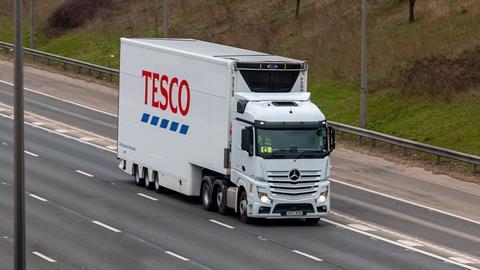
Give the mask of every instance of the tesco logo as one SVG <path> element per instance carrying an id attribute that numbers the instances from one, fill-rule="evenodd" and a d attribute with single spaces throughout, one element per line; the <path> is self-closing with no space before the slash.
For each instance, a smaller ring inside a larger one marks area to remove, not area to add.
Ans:
<path id="1" fill-rule="evenodd" d="M 166 75 L 161 75 L 157 73 L 145 70 L 142 70 L 142 75 L 145 79 L 145 86 L 144 101 L 145 105 L 150 105 L 153 107 L 160 108 L 161 110 L 165 110 L 169 109 L 172 113 L 176 114 L 179 112 L 182 116 L 186 116 L 188 114 L 190 106 L 190 88 L 188 82 L 185 80 L 180 80 L 174 76 L 170 78 Z"/>

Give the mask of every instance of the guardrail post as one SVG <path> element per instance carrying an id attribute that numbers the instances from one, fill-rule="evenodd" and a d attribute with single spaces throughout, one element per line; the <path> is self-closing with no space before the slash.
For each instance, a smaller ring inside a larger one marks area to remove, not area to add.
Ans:
<path id="1" fill-rule="evenodd" d="M 393 143 L 392 145 L 391 143 L 389 149 L 390 147 L 390 153 L 393 153 L 394 147 Z"/>
<path id="2" fill-rule="evenodd" d="M 51 59 L 47 58 L 47 65 L 50 65 L 50 60 Z"/>
<path id="3" fill-rule="evenodd" d="M 63 69 L 66 70 L 66 62 L 64 62 L 63 65 Z"/>
<path id="4" fill-rule="evenodd" d="M 405 156 L 408 155 L 408 148 L 407 147 L 403 147 L 404 151 L 404 154 Z"/>
<path id="5" fill-rule="evenodd" d="M 376 147 L 376 140 L 372 138 L 371 141 L 371 147 L 374 148 Z"/>
<path id="6" fill-rule="evenodd" d="M 113 77 L 111 73 L 110 72 L 109 77 L 110 81 L 113 81 Z"/>
<path id="7" fill-rule="evenodd" d="M 78 66 L 78 72 L 80 75 L 82 68 L 81 66 Z"/>
<path id="8" fill-rule="evenodd" d="M 436 163 L 437 165 L 441 163 L 441 156 L 440 155 L 436 155 L 437 159 Z"/>
<path id="9" fill-rule="evenodd" d="M 475 174 L 479 172 L 478 169 L 478 164 L 473 164 L 473 174 Z"/>

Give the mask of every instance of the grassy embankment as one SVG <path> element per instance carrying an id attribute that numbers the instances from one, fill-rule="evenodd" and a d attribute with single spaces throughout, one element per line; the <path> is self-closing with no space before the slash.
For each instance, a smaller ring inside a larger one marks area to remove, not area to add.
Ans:
<path id="1" fill-rule="evenodd" d="M 412 61 L 433 55 L 452 57 L 479 44 L 478 37 L 480 33 L 480 10 L 466 1 L 461 5 L 449 0 L 417 2 L 417 13 L 418 21 L 412 24 L 406 23 L 406 4 L 395 3 L 373 5 L 370 17 L 370 73 L 371 89 L 368 101 L 369 123 L 368 128 L 397 136 L 473 154 L 480 155 L 480 92 L 478 87 L 448 96 L 426 96 L 422 94 L 406 94 L 393 79 L 396 70 L 407 67 Z M 358 92 L 359 38 L 358 19 L 359 9 L 349 1 L 342 1 L 336 5 L 309 0 L 303 1 L 300 19 L 293 20 L 291 10 L 278 11 L 279 4 L 270 4 L 260 7 L 254 12 L 249 9 L 256 1 L 215 1 L 207 3 L 194 0 L 196 6 L 191 8 L 185 3 L 174 8 L 175 17 L 171 23 L 173 36 L 187 36 L 295 57 L 310 59 L 311 65 L 309 87 L 315 101 L 331 120 L 356 125 L 358 121 L 359 101 Z M 148 16 L 138 17 L 143 7 L 139 4 L 128 9 L 123 19 L 113 20 L 108 29 L 94 26 L 100 22 L 95 20 L 83 27 L 67 31 L 61 35 L 49 38 L 43 31 L 46 22 L 37 24 L 37 49 L 110 67 L 118 67 L 119 36 L 153 36 L 155 32 Z M 0 18 L 0 41 L 12 41 L 11 19 L 4 16 Z M 328 7 L 329 12 L 320 16 L 316 14 Z M 138 20 L 125 19 L 134 17 Z"/>

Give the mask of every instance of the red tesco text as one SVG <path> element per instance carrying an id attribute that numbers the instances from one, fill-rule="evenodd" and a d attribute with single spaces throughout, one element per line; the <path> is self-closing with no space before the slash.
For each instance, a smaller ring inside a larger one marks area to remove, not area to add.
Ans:
<path id="1" fill-rule="evenodd" d="M 145 79 L 145 86 L 144 101 L 145 105 L 149 105 L 164 110 L 168 109 L 175 114 L 179 113 L 184 116 L 188 114 L 190 106 L 190 90 L 188 82 L 185 80 L 178 81 L 180 80 L 175 76 L 170 78 L 166 75 L 162 75 L 146 70 L 142 70 L 142 75 Z"/>

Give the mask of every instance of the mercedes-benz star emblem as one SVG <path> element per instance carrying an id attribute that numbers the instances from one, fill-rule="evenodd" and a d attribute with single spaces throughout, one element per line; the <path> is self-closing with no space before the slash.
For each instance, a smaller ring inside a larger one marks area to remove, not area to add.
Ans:
<path id="1" fill-rule="evenodd" d="M 298 169 L 294 169 L 290 171 L 288 175 L 289 179 L 291 179 L 293 181 L 297 181 L 301 176 L 301 174 L 299 170 Z"/>

